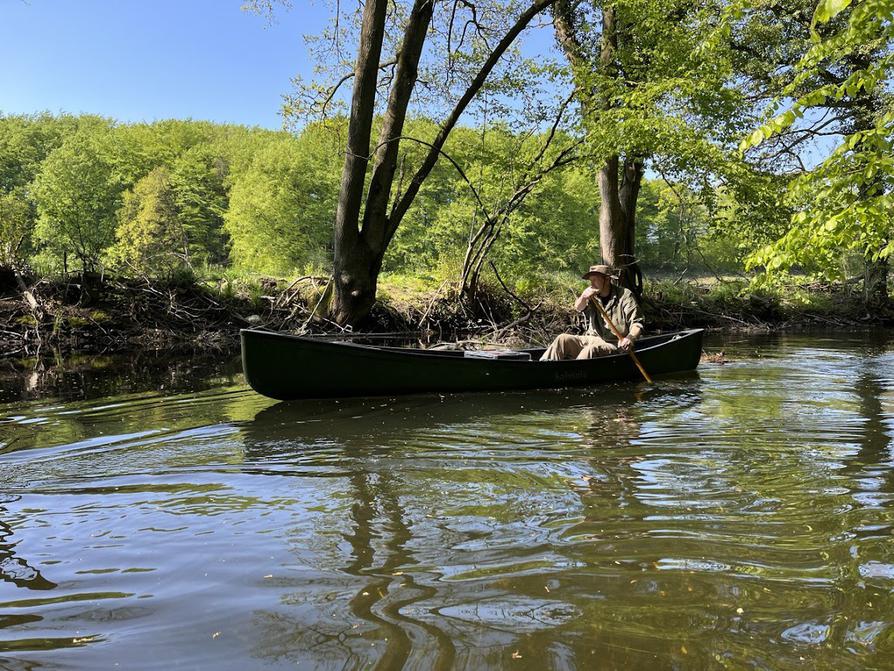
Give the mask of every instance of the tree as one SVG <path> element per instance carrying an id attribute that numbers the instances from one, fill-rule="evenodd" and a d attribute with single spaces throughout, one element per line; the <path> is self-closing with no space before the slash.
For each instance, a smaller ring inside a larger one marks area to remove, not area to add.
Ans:
<path id="1" fill-rule="evenodd" d="M 36 212 L 32 191 L 32 183 L 48 154 L 61 145 L 65 138 L 73 134 L 80 128 L 92 128 L 105 125 L 106 121 L 97 116 L 85 115 L 77 117 L 69 115 L 52 116 L 46 113 L 31 115 L 0 116 L 0 211 L 0 264 L 7 263 L 20 268 L 27 260 L 32 251 L 32 236 L 36 221 Z"/>
<path id="2" fill-rule="evenodd" d="M 590 2 L 559 0 L 553 11 L 557 39 L 572 66 L 590 151 L 598 158 L 598 180 L 600 195 L 599 227 L 602 261 L 622 270 L 622 283 L 639 293 L 643 284 L 635 250 L 637 205 L 647 162 L 651 162 L 667 174 L 696 177 L 705 184 L 709 173 L 725 170 L 737 136 L 750 118 L 750 107 L 735 81 L 727 30 L 718 25 L 724 5 L 719 2 L 694 3 L 689 0 L 594 0 Z"/>
<path id="3" fill-rule="evenodd" d="M 35 241 L 42 247 L 48 261 L 67 270 L 68 255 L 74 256 L 84 272 L 95 271 L 100 265 L 102 252 L 113 242 L 116 219 L 122 189 L 98 131 L 92 129 L 77 131 L 48 155 L 33 183 L 33 193 L 38 217 L 34 232 Z"/>
<path id="4" fill-rule="evenodd" d="M 197 262 L 212 263 L 222 263 L 226 260 L 228 238 L 223 227 L 223 218 L 228 206 L 228 195 L 226 187 L 228 164 L 226 160 L 211 149 L 207 143 L 192 147 L 175 159 L 170 170 L 170 184 L 173 194 L 173 202 L 177 212 L 177 218 L 187 240 L 190 266 Z"/>
<path id="5" fill-rule="evenodd" d="M 17 268 L 24 264 L 25 258 L 24 250 L 29 240 L 31 229 L 32 219 L 31 206 L 20 189 L 6 193 L 0 192 L 0 266 Z"/>
<path id="6" fill-rule="evenodd" d="M 88 128 L 107 125 L 106 120 L 92 115 L 73 116 L 69 115 L 52 116 L 46 113 L 33 115 L 22 115 L 0 116 L 0 191 L 8 192 L 18 188 L 26 188 L 38 173 L 41 164 L 50 152 L 60 146 L 65 138 L 73 134 L 80 128 Z"/>
<path id="7" fill-rule="evenodd" d="M 863 0 L 848 11 L 850 0 L 822 0 L 816 7 L 811 28 L 818 29 L 837 23 L 825 36 L 815 31 L 813 43 L 796 65 L 794 77 L 782 93 L 797 100 L 741 142 L 743 151 L 802 128 L 804 119 L 819 118 L 828 133 L 840 140 L 823 161 L 791 182 L 786 197 L 794 211 L 788 231 L 775 242 L 757 251 L 748 259 L 749 267 L 762 267 L 769 273 L 779 273 L 797 264 L 826 276 L 836 276 L 842 252 L 855 251 L 867 260 L 864 278 L 867 302 L 886 301 L 887 260 L 894 251 L 894 231 L 891 224 L 894 201 L 890 190 L 894 181 L 894 117 L 885 90 L 890 84 L 894 57 L 894 3 L 890 0 Z"/>
<path id="8" fill-rule="evenodd" d="M 135 184 L 133 188 L 124 194 L 123 203 L 118 213 L 118 225 L 115 232 L 116 242 L 107 255 L 113 265 L 123 266 L 143 275 L 173 275 L 177 270 L 190 267 L 189 240 L 186 231 L 178 215 L 170 174 L 165 167 L 157 167 Z"/>
<path id="9" fill-rule="evenodd" d="M 309 267 L 322 267 L 329 264 L 332 232 L 331 215 L 337 201 L 338 187 L 338 152 L 331 134 L 319 126 L 309 126 L 297 139 L 286 135 L 268 144 L 258 152 L 251 167 L 237 178 L 231 189 L 228 210 L 224 217 L 224 226 L 231 240 L 231 258 L 236 265 L 265 273 L 282 274 Z"/>
<path id="10" fill-rule="evenodd" d="M 475 282 L 474 274 L 488 258 L 495 261 L 499 267 L 517 275 L 531 275 L 533 269 L 568 269 L 588 266 L 594 252 L 593 236 L 582 235 L 581 223 L 592 216 L 596 203 L 590 187 L 593 177 L 583 165 L 547 172 L 528 172 L 544 145 L 549 133 L 518 132 L 505 123 L 493 123 L 485 128 L 456 128 L 445 145 L 445 153 L 463 167 L 463 175 L 448 161 L 441 161 L 430 174 L 389 248 L 384 269 L 403 269 L 455 278 L 466 270 L 470 286 Z M 430 122 L 415 121 L 408 123 L 409 135 L 424 138 Z M 527 185 L 537 177 L 536 187 L 521 200 L 517 185 Z M 556 146 L 568 147 L 575 141 L 561 133 Z M 465 178 L 475 183 L 474 192 Z M 498 238 L 501 244 L 487 246 Z M 504 219 L 501 213 L 512 214 Z"/>
<path id="11" fill-rule="evenodd" d="M 534 0 L 515 13 L 515 3 L 493 4 L 493 17 L 514 16 L 494 33 L 485 32 L 481 24 L 482 7 L 460 2 L 443 3 L 432 0 L 414 0 L 408 9 L 396 3 L 391 17 L 401 24 L 394 57 L 383 60 L 383 45 L 393 42 L 388 26 L 388 1 L 369 0 L 364 4 L 359 29 L 359 46 L 353 74 L 342 78 L 354 80 L 350 109 L 344 165 L 335 217 L 333 277 L 330 313 L 338 323 L 354 324 L 367 315 L 375 299 L 378 278 L 386 250 L 426 179 L 441 156 L 444 145 L 463 113 L 481 90 L 496 65 L 535 16 L 557 0 Z M 439 126 L 438 134 L 428 144 L 428 150 L 401 193 L 392 194 L 408 106 L 419 78 L 419 65 L 436 7 L 443 8 L 448 17 L 447 40 L 449 62 L 446 74 L 447 81 L 464 80 L 461 93 Z M 371 135 L 377 102 L 377 88 L 383 80 L 390 88 L 384 107 L 378 144 L 371 146 Z M 468 53 L 458 55 L 456 51 L 462 40 L 451 49 L 450 40 L 461 21 L 457 14 L 464 12 L 469 15 L 465 26 L 470 30 Z M 323 109 L 335 93 L 337 86 L 321 102 Z M 467 66 L 468 79 L 464 79 L 457 64 Z M 380 72 L 389 69 L 389 77 L 380 78 Z M 500 35 L 493 45 L 494 34 Z"/>

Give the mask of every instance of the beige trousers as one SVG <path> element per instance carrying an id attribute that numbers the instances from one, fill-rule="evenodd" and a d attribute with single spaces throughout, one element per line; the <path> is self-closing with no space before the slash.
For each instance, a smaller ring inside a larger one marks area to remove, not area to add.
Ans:
<path id="1" fill-rule="evenodd" d="M 598 336 L 578 336 L 566 334 L 561 334 L 553 341 L 542 356 L 540 361 L 552 361 L 568 359 L 588 359 L 615 353 L 619 350 L 616 346 L 607 342 Z"/>

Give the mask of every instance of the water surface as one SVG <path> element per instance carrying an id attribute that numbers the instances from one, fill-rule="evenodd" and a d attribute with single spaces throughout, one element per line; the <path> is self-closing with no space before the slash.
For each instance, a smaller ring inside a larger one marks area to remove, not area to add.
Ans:
<path id="1" fill-rule="evenodd" d="M 0 377 L 0 668 L 248 669 L 252 668 L 421 669 L 894 668 L 894 471 L 894 340 L 884 336 L 788 336 L 708 342 L 711 350 L 725 349 L 729 364 L 703 364 L 697 374 L 659 379 L 654 386 L 623 384 L 581 390 L 277 403 L 250 392 L 232 360 L 194 366 L 154 360 L 96 370 L 82 364 L 39 374 L 14 370 Z"/>

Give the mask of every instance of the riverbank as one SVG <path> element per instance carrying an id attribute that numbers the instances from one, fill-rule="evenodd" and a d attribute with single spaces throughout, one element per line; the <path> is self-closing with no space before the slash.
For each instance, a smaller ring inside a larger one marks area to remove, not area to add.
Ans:
<path id="1" fill-rule="evenodd" d="M 91 277 L 26 282 L 25 288 L 6 286 L 0 297 L 0 351 L 5 358 L 37 357 L 54 351 L 62 354 L 168 350 L 236 351 L 240 328 L 255 327 L 348 337 L 353 334 L 318 316 L 326 278 L 307 276 L 290 282 L 268 278 L 240 281 L 160 283 L 143 280 Z M 576 278 L 553 275 L 534 281 L 520 281 L 511 289 L 495 283 L 484 285 L 474 301 L 459 298 L 455 285 L 401 277 L 382 278 L 379 299 L 368 320 L 356 330 L 378 337 L 412 338 L 426 344 L 448 341 L 474 346 L 546 343 L 557 333 L 580 328 L 581 322 L 570 306 Z M 695 327 L 739 331 L 769 331 L 823 328 L 860 329 L 894 325 L 892 305 L 868 310 L 860 293 L 835 284 L 798 286 L 757 293 L 748 291 L 743 281 L 716 282 L 660 280 L 647 282 L 643 305 L 650 331 L 664 331 Z"/>

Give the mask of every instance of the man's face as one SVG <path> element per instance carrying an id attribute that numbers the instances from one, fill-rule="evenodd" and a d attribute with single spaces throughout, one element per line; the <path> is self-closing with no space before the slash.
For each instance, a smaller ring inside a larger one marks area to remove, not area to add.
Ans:
<path id="1" fill-rule="evenodd" d="M 606 276 L 599 273 L 594 273 L 589 276 L 590 283 L 592 288 L 596 289 L 599 293 L 602 291 L 608 279 Z"/>

